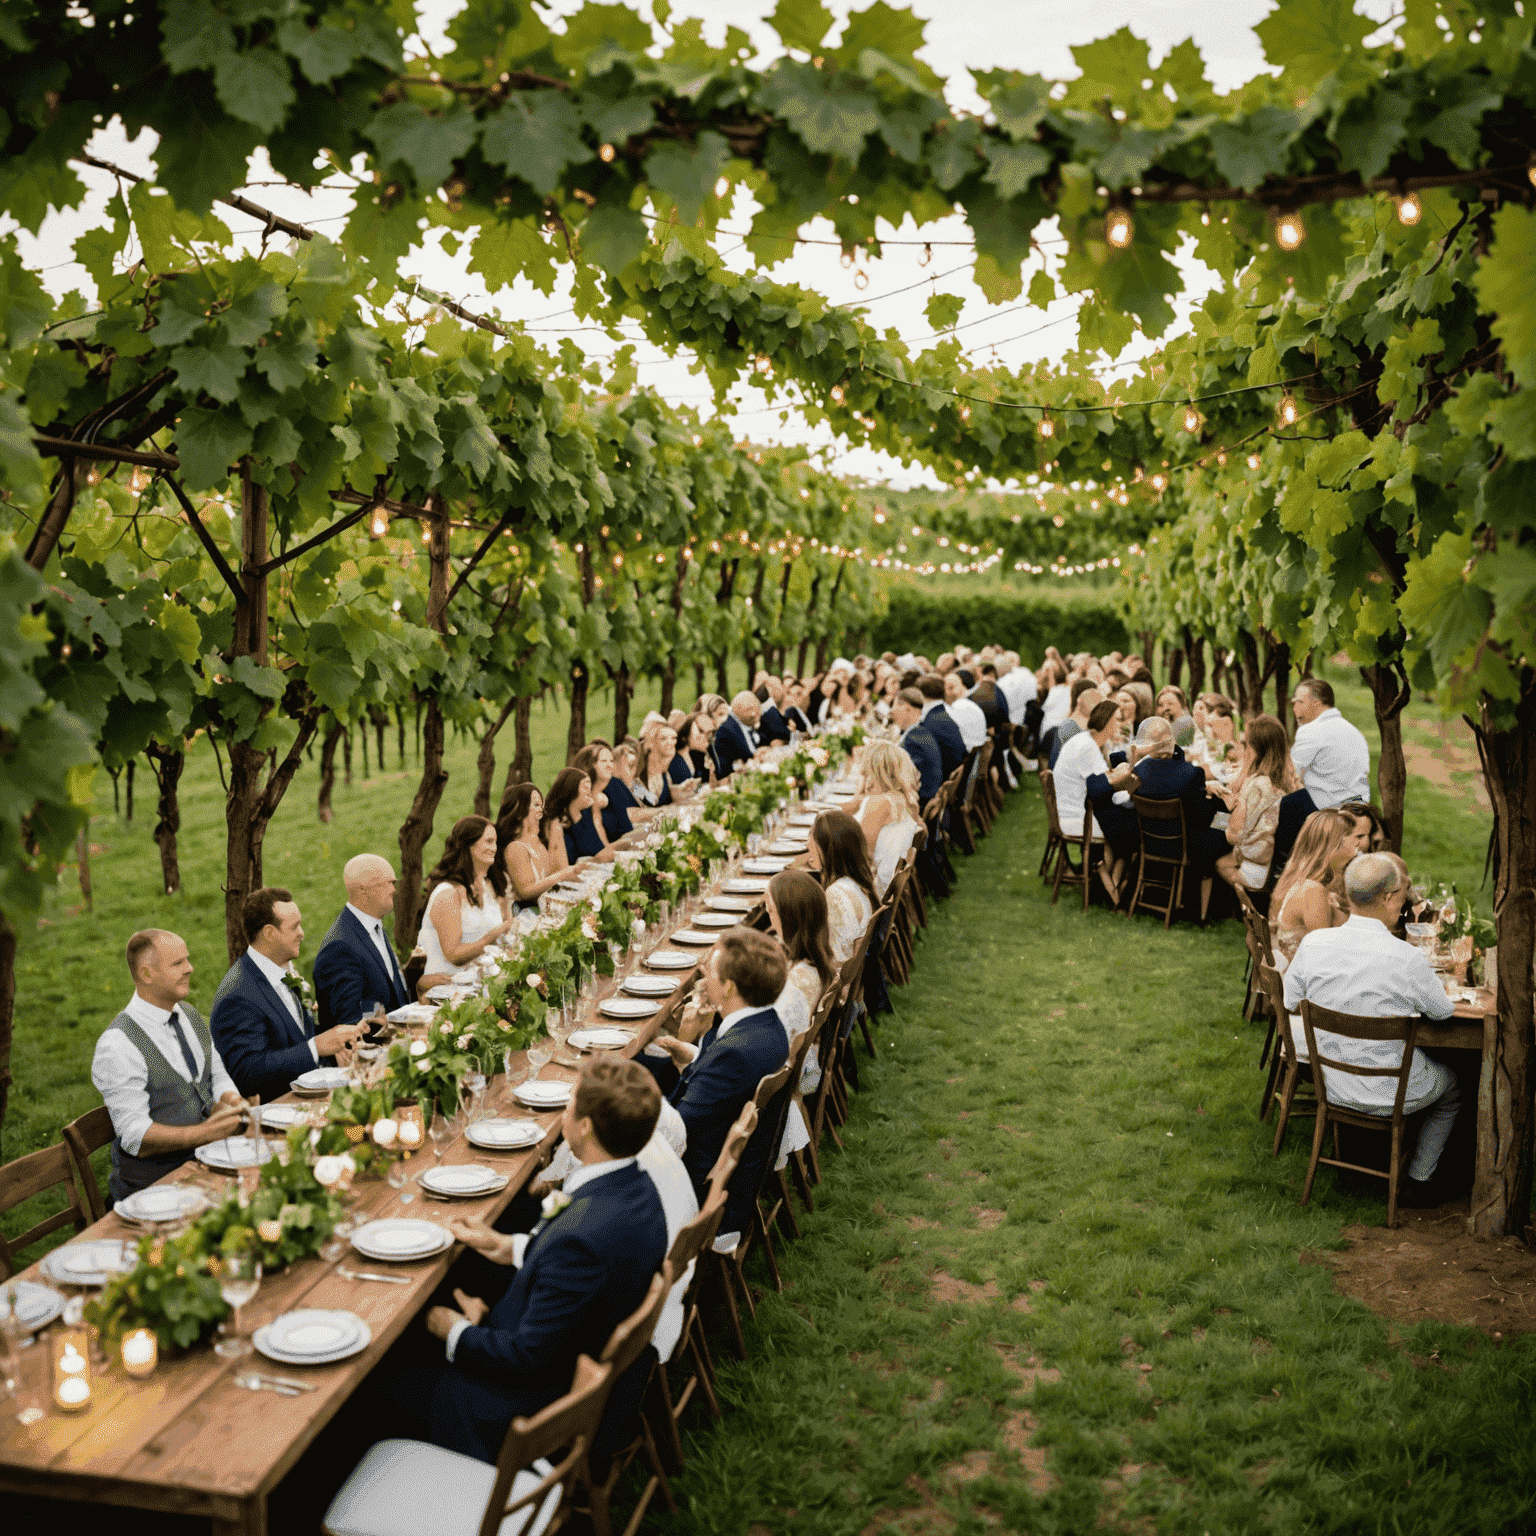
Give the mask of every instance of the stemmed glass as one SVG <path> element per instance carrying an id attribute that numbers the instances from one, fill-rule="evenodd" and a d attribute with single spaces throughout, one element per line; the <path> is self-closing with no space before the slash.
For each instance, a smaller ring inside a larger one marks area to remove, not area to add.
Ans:
<path id="1" fill-rule="evenodd" d="M 262 1268 L 258 1257 L 252 1252 L 234 1252 L 221 1256 L 220 1285 L 222 1298 L 233 1308 L 232 1324 L 226 1326 L 223 1336 L 214 1346 L 216 1353 L 226 1359 L 240 1358 L 252 1352 L 252 1345 L 241 1333 L 241 1314 L 243 1306 L 255 1298 L 262 1278 Z"/>
<path id="2" fill-rule="evenodd" d="M 529 1080 L 537 1079 L 545 1066 L 551 1061 L 553 1054 L 552 1044 L 546 1037 L 529 1045 L 527 1052 L 529 1067 Z"/>
<path id="3" fill-rule="evenodd" d="M 431 1121 L 428 1127 L 428 1135 L 437 1166 L 441 1166 L 441 1162 L 446 1142 L 450 1138 L 451 1132 L 449 1117 L 445 1115 L 441 1104 L 438 1100 L 434 1105 Z"/>
<path id="4" fill-rule="evenodd" d="M 414 1200 L 415 1192 L 410 1187 L 410 1177 L 403 1157 L 396 1157 L 390 1164 L 386 1176 L 386 1180 L 390 1188 L 397 1192 L 401 1203 L 408 1204 Z"/>
<path id="5" fill-rule="evenodd" d="M 481 1119 L 487 1084 L 486 1075 L 475 1067 L 463 1079 L 459 1113 L 465 1124 L 473 1123 Z"/>
<path id="6" fill-rule="evenodd" d="M 503 1055 L 503 1066 L 507 1088 L 513 1088 L 527 1078 L 529 1074 L 527 1065 L 518 1065 L 516 1060 L 517 1052 L 509 1048 Z"/>

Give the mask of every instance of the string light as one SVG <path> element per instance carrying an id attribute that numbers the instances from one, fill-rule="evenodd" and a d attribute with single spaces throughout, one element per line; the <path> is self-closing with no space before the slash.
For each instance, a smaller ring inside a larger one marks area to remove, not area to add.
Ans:
<path id="1" fill-rule="evenodd" d="M 1128 211 L 1122 208 L 1113 208 L 1106 217 L 1104 227 L 1106 240 L 1112 248 L 1121 250 L 1126 249 L 1133 241 L 1135 230 L 1134 221 Z"/>
<path id="2" fill-rule="evenodd" d="M 1278 407 L 1278 418 L 1281 425 L 1287 427 L 1295 425 L 1299 418 L 1299 407 L 1294 397 L 1288 392 L 1283 395 Z"/>
<path id="3" fill-rule="evenodd" d="M 1250 470 L 1258 470 L 1262 461 L 1258 452 L 1251 452 L 1247 457 L 1247 465 Z"/>
<path id="4" fill-rule="evenodd" d="M 729 192 L 731 187 L 731 181 L 723 175 L 717 179 L 714 188 L 714 192 L 717 199 L 724 199 Z"/>
<path id="5" fill-rule="evenodd" d="M 376 539 L 384 537 L 388 531 L 389 521 L 385 509 L 381 506 L 376 506 L 371 516 L 369 530 L 371 536 Z"/>
<path id="6" fill-rule="evenodd" d="M 1043 438 L 1049 439 L 1054 437 L 1054 424 L 1049 416 L 1042 416 L 1038 428 L 1039 435 Z"/>
<path id="7" fill-rule="evenodd" d="M 1182 418 L 1183 431 L 1192 435 L 1198 434 L 1202 425 L 1202 417 L 1192 403 L 1185 407 Z"/>
<path id="8" fill-rule="evenodd" d="M 1406 226 L 1418 225 L 1422 216 L 1422 202 L 1416 193 L 1410 192 L 1396 199 L 1397 216 L 1400 223 Z"/>
<path id="9" fill-rule="evenodd" d="M 603 143 L 599 151 L 599 159 L 606 164 L 610 164 L 614 162 L 617 152 L 615 146 L 610 143 Z"/>
<path id="10" fill-rule="evenodd" d="M 1299 248 L 1306 238 L 1306 227 L 1299 213 L 1292 210 L 1277 215 L 1275 226 L 1275 240 L 1282 250 L 1292 252 Z"/>
<path id="11" fill-rule="evenodd" d="M 830 394 L 833 403 L 841 405 L 845 402 L 846 394 L 844 387 L 840 384 L 832 387 Z"/>

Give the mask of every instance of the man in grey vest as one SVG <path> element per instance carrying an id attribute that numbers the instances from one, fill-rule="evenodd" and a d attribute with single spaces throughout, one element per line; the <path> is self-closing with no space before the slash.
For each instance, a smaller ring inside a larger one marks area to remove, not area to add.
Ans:
<path id="1" fill-rule="evenodd" d="M 233 1135 L 240 1129 L 242 1101 L 217 1052 L 205 1019 L 185 1002 L 193 969 L 184 940 L 169 931 L 150 929 L 135 933 L 127 944 L 127 961 L 136 991 L 97 1042 L 91 1076 L 109 1111 L 115 1134 L 111 1149 L 110 1197 L 115 1202 L 159 1180 L 191 1157 L 196 1147 Z"/>

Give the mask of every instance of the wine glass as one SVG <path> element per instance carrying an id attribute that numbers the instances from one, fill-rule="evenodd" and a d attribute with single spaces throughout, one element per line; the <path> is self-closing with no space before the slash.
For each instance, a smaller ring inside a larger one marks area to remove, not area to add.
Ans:
<path id="1" fill-rule="evenodd" d="M 440 1167 L 445 1145 L 450 1136 L 449 1117 L 445 1116 L 440 1101 L 434 1102 L 432 1118 L 428 1127 L 428 1135 L 437 1165 Z"/>
<path id="2" fill-rule="evenodd" d="M 517 1052 L 509 1048 L 504 1052 L 503 1065 L 507 1088 L 512 1088 L 526 1079 L 529 1075 L 526 1063 L 519 1065 L 517 1061 Z"/>
<path id="3" fill-rule="evenodd" d="M 403 1157 L 391 1161 L 386 1177 L 386 1181 L 391 1189 L 396 1191 L 402 1204 L 409 1204 L 415 1199 L 415 1192 L 410 1187 L 410 1177 Z"/>
<path id="4" fill-rule="evenodd" d="M 528 1047 L 527 1054 L 530 1080 L 537 1079 L 545 1066 L 551 1061 L 553 1055 L 552 1042 L 547 1037 L 533 1043 Z"/>
<path id="5" fill-rule="evenodd" d="M 462 1085 L 460 1111 L 465 1124 L 472 1124 L 481 1118 L 487 1083 L 486 1075 L 477 1068 L 473 1068 L 464 1076 Z"/>
<path id="6" fill-rule="evenodd" d="M 241 1335 L 241 1313 L 243 1306 L 255 1298 L 260 1286 L 262 1268 L 258 1257 L 253 1252 L 234 1252 L 222 1256 L 219 1279 L 222 1298 L 233 1310 L 232 1323 L 225 1326 L 223 1335 L 214 1347 L 217 1354 L 228 1359 L 240 1358 L 252 1352 L 252 1343 Z"/>

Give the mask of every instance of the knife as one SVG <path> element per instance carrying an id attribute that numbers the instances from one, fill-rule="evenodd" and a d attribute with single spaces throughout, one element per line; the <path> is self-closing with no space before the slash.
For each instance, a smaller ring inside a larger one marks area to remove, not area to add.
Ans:
<path id="1" fill-rule="evenodd" d="M 275 1385 L 289 1388 L 299 1392 L 312 1392 L 317 1390 L 315 1384 L 297 1379 L 274 1375 L 263 1375 L 258 1378 L 265 1382 Z"/>
<path id="2" fill-rule="evenodd" d="M 405 1285 L 414 1284 L 410 1278 L 373 1272 L 353 1271 L 337 1271 L 349 1279 L 373 1281 Z"/>

